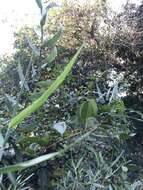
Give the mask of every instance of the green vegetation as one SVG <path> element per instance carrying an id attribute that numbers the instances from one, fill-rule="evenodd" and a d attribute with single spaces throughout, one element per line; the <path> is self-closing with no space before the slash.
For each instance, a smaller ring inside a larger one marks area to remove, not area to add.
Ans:
<path id="1" fill-rule="evenodd" d="M 27 189 L 38 190 L 103 190 L 143 190 L 142 138 L 143 134 L 142 123 L 143 125 L 142 76 L 143 72 L 142 65 L 143 58 L 142 37 L 141 31 L 142 27 L 142 4 L 136 7 L 128 3 L 120 14 L 109 16 L 109 8 L 105 0 L 95 1 L 89 1 L 87 5 L 83 6 L 77 3 L 73 7 L 73 2 L 68 0 L 64 0 L 60 8 L 55 2 L 42 3 L 42 0 L 36 0 L 41 16 L 38 28 L 22 28 L 16 35 L 15 46 L 16 52 L 10 57 L 2 57 L 1 62 L 3 66 L 0 75 L 0 122 L 1 126 L 0 131 L 0 188 L 3 190 L 23 190 Z M 100 25 L 101 21 L 105 24 Z"/>

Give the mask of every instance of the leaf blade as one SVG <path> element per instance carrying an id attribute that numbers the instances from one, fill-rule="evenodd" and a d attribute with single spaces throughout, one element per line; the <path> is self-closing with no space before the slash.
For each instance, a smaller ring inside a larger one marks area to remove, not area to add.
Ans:
<path id="1" fill-rule="evenodd" d="M 42 7 L 43 9 L 42 4 L 41 0 L 36 0 L 36 2 L 41 11 L 42 11 Z"/>
<path id="2" fill-rule="evenodd" d="M 51 52 L 48 56 L 46 60 L 47 60 L 47 63 L 50 63 L 54 61 L 57 55 L 57 49 L 58 48 L 54 47 Z"/>
<path id="3" fill-rule="evenodd" d="M 17 164 L 4 167 L 0 168 L 0 173 L 6 173 L 13 172 L 25 169 L 29 167 L 31 167 L 40 163 L 54 158 L 61 153 L 57 152 L 54 152 L 54 153 L 47 154 L 34 159 L 33 159 L 23 162 Z"/>
<path id="4" fill-rule="evenodd" d="M 96 101 L 93 99 L 89 99 L 81 105 L 79 112 L 79 119 L 82 123 L 86 123 L 87 119 L 91 117 L 95 117 L 97 115 L 98 109 Z"/>
<path id="5" fill-rule="evenodd" d="M 45 48 L 46 47 L 50 47 L 55 46 L 61 35 L 62 31 L 62 29 L 60 29 L 60 30 L 56 32 L 54 36 L 44 42 L 42 47 Z"/>
<path id="6" fill-rule="evenodd" d="M 53 94 L 53 93 L 65 79 L 68 74 L 71 70 L 78 57 L 84 46 L 84 43 L 78 50 L 76 53 L 70 61 L 64 70 L 57 78 L 52 84 L 39 98 L 26 108 L 13 118 L 11 120 L 9 124 L 9 128 L 16 128 L 18 124 L 20 124 L 23 120 L 34 112 L 45 103 L 51 94 Z"/>

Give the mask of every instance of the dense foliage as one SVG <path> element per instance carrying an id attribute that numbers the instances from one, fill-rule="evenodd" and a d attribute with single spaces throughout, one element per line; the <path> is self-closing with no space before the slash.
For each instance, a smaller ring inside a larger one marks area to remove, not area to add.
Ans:
<path id="1" fill-rule="evenodd" d="M 0 106 L 1 104 L 0 113 L 1 129 L 0 138 L 0 175 L 0 188 L 3 190 L 7 189 L 11 190 L 34 189 L 44 190 L 48 189 L 63 190 L 141 190 L 143 189 L 142 138 L 143 133 L 142 126 L 143 121 L 142 108 L 142 94 L 143 88 L 142 71 L 142 13 L 143 3 L 137 7 L 135 5 L 127 3 L 123 11 L 119 14 L 115 15 L 108 7 L 105 0 L 89 1 L 84 7 L 80 4 L 73 5 L 74 1 L 64 0 L 60 8 L 56 3 L 50 2 L 44 3 L 40 0 L 36 0 L 41 16 L 39 26 L 32 28 L 22 28 L 19 32 L 15 34 L 15 53 L 10 57 L 2 57 L 0 61 L 2 64 L 0 76 Z"/>

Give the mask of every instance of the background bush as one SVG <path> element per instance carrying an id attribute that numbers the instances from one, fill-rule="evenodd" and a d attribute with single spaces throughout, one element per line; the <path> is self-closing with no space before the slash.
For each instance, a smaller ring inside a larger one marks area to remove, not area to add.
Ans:
<path id="1" fill-rule="evenodd" d="M 60 8 L 54 7 L 49 10 L 49 17 L 43 25 L 44 20 L 40 22 L 40 26 L 36 30 L 32 28 L 22 28 L 16 35 L 15 46 L 16 52 L 10 57 L 4 57 L 0 59 L 3 65 L 3 70 L 0 74 L 0 83 L 1 87 L 0 96 L 1 112 L 0 110 L 1 130 L 0 140 L 3 143 L 7 129 L 7 125 L 11 119 L 31 103 L 39 98 L 52 83 L 62 72 L 70 57 L 73 56 L 80 44 L 84 41 L 86 45 L 77 62 L 73 67 L 71 72 L 58 90 L 45 103 L 41 108 L 19 124 L 16 130 L 9 137 L 5 147 L 1 161 L 1 167 L 27 161 L 52 152 L 68 149 L 62 156 L 48 162 L 43 162 L 31 168 L 6 175 L 2 175 L 1 184 L 1 189 L 22 189 L 25 187 L 28 189 L 46 189 L 93 190 L 98 189 L 121 190 L 139 190 L 143 189 L 142 180 L 142 101 L 142 11 L 142 4 L 137 7 L 128 3 L 120 14 L 110 17 L 111 11 L 105 1 L 89 1 L 87 5 L 83 6 L 77 3 L 74 7 L 72 1 L 65 0 Z M 42 46 L 45 40 L 50 38 L 50 36 L 58 35 L 60 31 L 60 40 L 52 46 Z M 50 4 L 42 4 L 37 0 L 38 5 L 41 10 Z M 71 146 L 75 141 L 80 141 L 77 145 Z M 41 31 L 41 36 L 36 35 L 38 30 Z"/>

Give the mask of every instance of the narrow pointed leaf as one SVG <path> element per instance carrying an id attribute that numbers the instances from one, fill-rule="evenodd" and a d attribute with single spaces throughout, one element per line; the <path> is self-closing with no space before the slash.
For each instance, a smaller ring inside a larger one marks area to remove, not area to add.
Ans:
<path id="1" fill-rule="evenodd" d="M 54 2 L 53 2 L 49 3 L 49 4 L 46 8 L 46 9 L 48 12 L 51 8 L 58 7 L 58 4 Z"/>
<path id="2" fill-rule="evenodd" d="M 26 35 L 26 40 L 29 46 L 35 55 L 38 56 L 40 55 L 40 51 L 33 43 L 31 39 L 27 36 Z"/>
<path id="3" fill-rule="evenodd" d="M 23 73 L 23 70 L 20 63 L 18 65 L 18 70 L 17 68 L 19 76 L 21 83 L 20 88 L 21 86 L 21 90 L 23 87 L 28 91 L 29 91 L 29 87 L 27 81 L 26 82 L 25 77 Z"/>
<path id="4" fill-rule="evenodd" d="M 61 35 L 62 31 L 61 29 L 57 32 L 56 32 L 54 36 L 44 42 L 42 47 L 51 47 L 55 46 Z"/>
<path id="5" fill-rule="evenodd" d="M 31 160 L 23 162 L 13 165 L 8 166 L 1 168 L 0 169 L 0 173 L 6 173 L 13 172 L 21 170 L 28 168 L 32 166 L 34 166 L 40 163 L 54 158 L 58 155 L 59 155 L 59 152 L 54 152 L 56 153 L 52 153 L 45 155 L 41 156 Z"/>
<path id="6" fill-rule="evenodd" d="M 66 151 L 68 151 L 72 148 L 77 144 L 78 144 L 83 140 L 89 136 L 95 129 L 94 127 L 93 129 L 84 134 L 68 146 L 61 150 L 62 151 L 47 154 L 31 160 L 27 161 L 17 164 L 4 167 L 1 167 L 0 170 L 0 174 L 12 172 L 14 172 L 28 168 L 36 165 L 48 160 L 50 160 L 63 155 Z"/>
<path id="7" fill-rule="evenodd" d="M 2 156 L 4 152 L 4 147 L 3 146 L 4 142 L 4 138 L 1 132 L 0 133 L 0 162 L 2 157 Z"/>
<path id="8" fill-rule="evenodd" d="M 19 124 L 26 118 L 34 112 L 39 108 L 46 102 L 50 95 L 54 93 L 59 86 L 65 79 L 67 75 L 68 75 L 77 59 L 80 53 L 84 46 L 85 45 L 82 45 L 77 52 L 70 61 L 64 70 L 57 78 L 52 84 L 39 98 L 26 108 L 17 115 L 11 120 L 9 124 L 9 128 L 13 127 L 14 129 Z"/>
<path id="9" fill-rule="evenodd" d="M 44 10 L 44 14 L 43 12 L 42 17 L 40 23 L 40 24 L 42 28 L 45 24 L 47 16 L 47 10 Z"/>
<path id="10" fill-rule="evenodd" d="M 41 1 L 43 0 L 36 0 L 36 2 L 38 6 L 40 9 L 41 11 L 42 9 L 42 2 Z"/>
<path id="11" fill-rule="evenodd" d="M 54 47 L 51 52 L 48 56 L 46 61 L 48 62 L 46 63 L 50 63 L 55 60 L 55 59 L 57 55 L 57 49 L 58 48 Z"/>
<path id="12" fill-rule="evenodd" d="M 52 2 L 44 9 L 46 10 L 43 10 L 42 14 L 42 18 L 40 24 L 42 26 L 46 25 L 45 24 L 48 12 L 51 8 L 58 6 L 56 3 Z"/>

